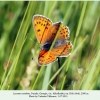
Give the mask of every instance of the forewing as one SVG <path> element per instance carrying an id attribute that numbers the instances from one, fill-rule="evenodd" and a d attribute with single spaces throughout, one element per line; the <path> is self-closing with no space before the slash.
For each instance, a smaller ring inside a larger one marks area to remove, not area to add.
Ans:
<path id="1" fill-rule="evenodd" d="M 53 40 L 56 35 L 59 29 L 59 32 L 57 38 L 59 40 L 63 40 L 64 38 L 64 40 L 69 38 L 69 36 L 70 32 L 68 27 L 63 25 L 61 22 L 56 22 L 58 23 L 54 23 L 51 30 L 52 38 Z"/>
<path id="2" fill-rule="evenodd" d="M 32 22 L 33 24 L 34 29 L 37 39 L 40 44 L 43 44 L 47 42 L 50 37 L 49 35 L 51 30 L 52 24 L 51 20 L 41 15 L 34 15 Z"/>

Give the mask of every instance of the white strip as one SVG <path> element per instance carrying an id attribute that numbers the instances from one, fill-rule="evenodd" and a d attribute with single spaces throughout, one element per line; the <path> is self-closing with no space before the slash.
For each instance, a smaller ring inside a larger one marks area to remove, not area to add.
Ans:
<path id="1" fill-rule="evenodd" d="M 100 91 L 94 90 L 90 91 L 82 90 L 84 91 L 80 90 L 81 91 L 77 90 L 78 91 L 72 90 L 60 91 L 56 90 L 55 92 L 55 90 L 45 91 L 41 90 L 43 91 L 37 90 L 39 91 L 33 90 L 14 90 L 8 91 L 10 90 L 5 91 L 3 90 L 1 91 L 0 92 L 0 100 L 100 100 L 100 96 L 98 95 L 100 95 Z"/>

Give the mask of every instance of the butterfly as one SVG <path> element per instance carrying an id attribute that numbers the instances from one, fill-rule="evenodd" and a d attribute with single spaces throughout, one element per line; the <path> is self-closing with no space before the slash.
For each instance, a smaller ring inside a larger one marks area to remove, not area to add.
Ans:
<path id="1" fill-rule="evenodd" d="M 53 62 L 58 60 L 58 57 L 66 57 L 70 55 L 69 51 L 72 47 L 71 41 L 70 43 L 68 40 L 70 32 L 68 27 L 63 25 L 62 22 L 51 23 L 53 22 L 52 21 L 44 16 L 40 15 L 34 15 L 32 21 L 33 26 L 36 36 L 36 37 L 38 41 L 41 45 L 41 49 L 39 53 L 38 62 L 40 66 L 45 65 L 46 65 Z M 51 50 L 50 49 L 51 46 L 55 38 L 56 37 L 56 40 Z M 57 37 L 55 36 L 57 35 Z"/>

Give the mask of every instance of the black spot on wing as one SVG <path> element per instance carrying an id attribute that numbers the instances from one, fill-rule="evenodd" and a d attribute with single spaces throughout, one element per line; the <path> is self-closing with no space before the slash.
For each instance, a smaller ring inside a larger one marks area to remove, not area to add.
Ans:
<path id="1" fill-rule="evenodd" d="M 40 29 L 38 29 L 37 32 L 40 32 Z"/>
<path id="2" fill-rule="evenodd" d="M 45 29 L 48 29 L 48 27 L 45 27 Z"/>

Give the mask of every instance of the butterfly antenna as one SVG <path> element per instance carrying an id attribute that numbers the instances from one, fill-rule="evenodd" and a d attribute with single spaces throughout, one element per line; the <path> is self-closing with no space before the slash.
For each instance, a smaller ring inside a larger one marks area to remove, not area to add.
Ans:
<path id="1" fill-rule="evenodd" d="M 29 38 L 31 41 L 35 43 L 32 39 L 33 38 Z"/>
<path id="2" fill-rule="evenodd" d="M 57 89 L 58 82 L 59 80 L 60 72 L 59 72 L 56 79 L 55 90 Z M 58 56 L 58 66 L 60 69 L 60 58 Z"/>

